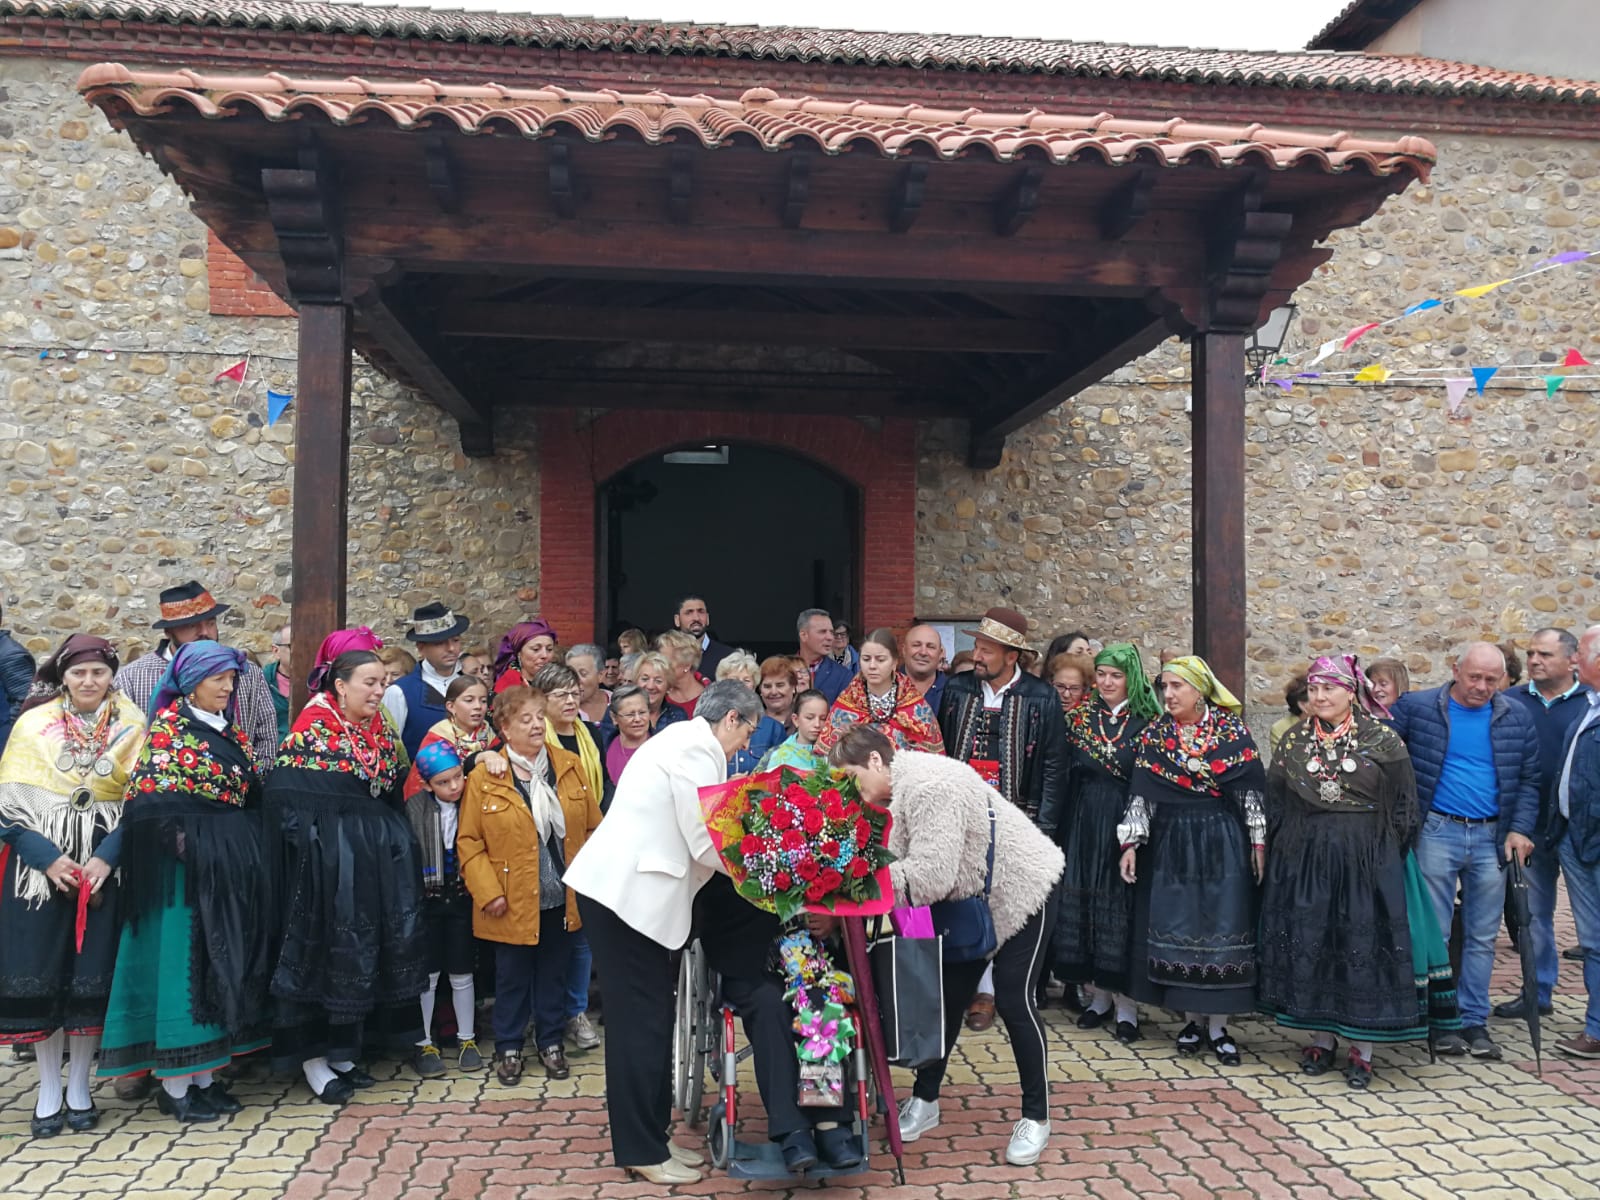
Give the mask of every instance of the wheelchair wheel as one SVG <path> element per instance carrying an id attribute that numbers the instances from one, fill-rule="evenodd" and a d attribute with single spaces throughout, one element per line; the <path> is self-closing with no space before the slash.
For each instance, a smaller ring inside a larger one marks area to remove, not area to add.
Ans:
<path id="1" fill-rule="evenodd" d="M 708 1129 L 708 1148 L 713 1166 L 720 1170 L 727 1170 L 731 1161 L 734 1141 L 733 1132 L 728 1121 L 725 1107 L 719 1102 L 711 1111 Z"/>
<path id="2" fill-rule="evenodd" d="M 704 1016 L 708 986 L 702 951 L 697 940 L 686 948 L 681 958 L 677 991 L 673 1035 L 673 1086 L 675 1103 L 687 1125 L 695 1127 L 701 1118 L 707 1055 Z"/>

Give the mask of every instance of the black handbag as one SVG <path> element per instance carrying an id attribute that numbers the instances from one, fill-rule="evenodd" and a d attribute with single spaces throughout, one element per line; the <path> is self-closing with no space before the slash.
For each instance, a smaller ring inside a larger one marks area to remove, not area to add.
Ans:
<path id="1" fill-rule="evenodd" d="M 942 978 L 943 957 L 939 938 L 913 938 L 892 936 L 876 938 L 867 951 L 878 1002 L 880 1023 L 888 1062 L 911 1070 L 941 1062 L 947 1054 Z"/>
<path id="2" fill-rule="evenodd" d="M 989 812 L 990 834 L 983 891 L 981 895 L 955 900 L 940 901 L 929 906 L 935 931 L 943 942 L 944 960 L 957 963 L 972 962 L 989 958 L 999 948 L 989 903 L 992 882 L 996 834 L 996 815 L 991 805 Z"/>

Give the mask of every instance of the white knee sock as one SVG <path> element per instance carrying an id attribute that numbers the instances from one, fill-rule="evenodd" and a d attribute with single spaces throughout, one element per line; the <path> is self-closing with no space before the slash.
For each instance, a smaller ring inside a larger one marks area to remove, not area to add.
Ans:
<path id="1" fill-rule="evenodd" d="M 203 1089 L 210 1086 L 214 1081 L 214 1077 L 213 1072 L 209 1071 L 195 1073 L 191 1078 L 192 1083 L 196 1086 Z"/>
<path id="2" fill-rule="evenodd" d="M 452 1000 L 457 1026 L 457 1035 L 459 1040 L 475 1040 L 475 980 L 471 973 L 451 974 L 449 980 L 452 992 Z"/>
<path id="3" fill-rule="evenodd" d="M 1335 1035 L 1330 1032 L 1318 1032 L 1314 1035 L 1313 1042 L 1314 1045 L 1325 1049 L 1332 1049 L 1336 1042 Z"/>
<path id="4" fill-rule="evenodd" d="M 992 961 L 987 967 L 980 981 L 978 988 L 978 993 L 994 995 L 994 969 Z"/>
<path id="5" fill-rule="evenodd" d="M 1091 1011 L 1102 1015 L 1111 1011 L 1113 1004 L 1112 995 L 1108 990 L 1093 986 L 1088 989 L 1089 995 L 1089 1007 Z"/>
<path id="6" fill-rule="evenodd" d="M 61 1109 L 63 1098 L 61 1071 L 65 1037 L 64 1031 L 58 1029 L 47 1038 L 34 1045 L 37 1072 L 39 1077 L 39 1092 L 36 1101 L 36 1116 L 51 1117 Z"/>
<path id="7" fill-rule="evenodd" d="M 308 1083 L 314 1093 L 320 1095 L 325 1087 L 337 1077 L 324 1056 L 306 1060 L 303 1064 L 303 1072 Z"/>
<path id="8" fill-rule="evenodd" d="M 1352 1047 L 1360 1056 L 1365 1061 L 1370 1065 L 1372 1061 L 1373 1051 L 1373 1043 L 1370 1041 L 1352 1041 Z"/>
<path id="9" fill-rule="evenodd" d="M 92 1106 L 90 1083 L 100 1039 L 99 1035 L 72 1035 L 68 1042 L 70 1053 L 66 1097 L 69 1107 L 82 1110 Z"/>
<path id="10" fill-rule="evenodd" d="M 1209 1026 L 1209 1036 L 1213 1039 L 1220 1037 L 1225 1030 L 1227 1019 L 1226 1014 L 1213 1014 L 1208 1016 Z"/>
<path id="11" fill-rule="evenodd" d="M 327 1060 L 330 1068 L 336 1072 L 346 1072 L 352 1070 L 355 1064 L 351 1061 L 335 1062 L 331 1060 Z"/>
<path id="12" fill-rule="evenodd" d="M 183 1099 L 187 1093 L 188 1088 L 192 1081 L 192 1077 L 187 1076 L 172 1078 L 165 1078 L 161 1080 L 161 1085 L 165 1093 L 173 1099 L 178 1100 Z"/>
<path id="13" fill-rule="evenodd" d="M 1115 994 L 1114 998 L 1116 1013 L 1116 1019 L 1119 1023 L 1126 1022 L 1134 1025 L 1138 1024 L 1136 1003 L 1128 996 L 1121 994 Z"/>
<path id="14" fill-rule="evenodd" d="M 439 972 L 429 973 L 427 989 L 421 996 L 422 1026 L 423 1038 L 416 1043 L 420 1047 L 431 1043 L 433 1020 L 435 1011 L 436 991 L 439 978 Z"/>

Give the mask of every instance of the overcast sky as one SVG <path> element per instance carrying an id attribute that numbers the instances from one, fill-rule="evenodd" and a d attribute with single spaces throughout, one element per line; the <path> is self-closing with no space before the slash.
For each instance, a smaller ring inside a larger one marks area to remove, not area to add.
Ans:
<path id="1" fill-rule="evenodd" d="M 1299 48 L 1348 3 L 1344 0 L 1001 0 L 975 4 L 967 0 L 560 0 L 556 3 L 521 0 L 434 0 L 432 7 L 498 10 L 519 13 L 532 9 L 656 20 L 730 24 L 796 25 L 827 28 L 1024 36 L 1155 45 L 1289 50 Z"/>

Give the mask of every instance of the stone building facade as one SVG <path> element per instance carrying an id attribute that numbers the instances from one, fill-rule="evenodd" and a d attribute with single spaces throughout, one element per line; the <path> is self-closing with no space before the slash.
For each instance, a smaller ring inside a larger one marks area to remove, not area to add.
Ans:
<path id="1" fill-rule="evenodd" d="M 114 637 L 131 653 L 148 642 L 159 588 L 195 576 L 230 604 L 224 636 L 258 650 L 288 617 L 293 414 L 266 428 L 262 385 L 293 389 L 295 321 L 256 301 L 163 173 L 78 99 L 73 83 L 85 62 L 10 46 L 0 63 L 0 589 L 7 627 L 38 652 L 79 628 Z M 1493 386 L 1450 415 L 1441 386 L 1306 386 L 1254 394 L 1249 418 L 1250 694 L 1267 702 L 1306 653 L 1336 646 L 1404 656 L 1422 680 L 1442 678 L 1450 648 L 1471 637 L 1520 638 L 1541 624 L 1600 622 L 1594 567 L 1600 500 L 1600 381 L 1573 379 L 1548 400 L 1542 386 Z M 895 567 L 894 617 L 966 614 L 1008 602 L 1046 632 L 1073 627 L 1139 639 L 1148 651 L 1187 644 L 1190 606 L 1188 351 L 1172 342 L 1013 435 L 998 470 L 969 470 L 957 424 L 930 420 L 905 433 L 906 484 L 883 519 L 908 548 Z M 441 595 L 470 613 L 487 638 L 574 582 L 541 577 L 541 538 L 584 536 L 583 521 L 553 514 L 540 456 L 552 444 L 531 409 L 499 409 L 493 458 L 465 458 L 431 404 L 358 364 L 352 435 L 349 613 L 392 637 L 413 605 Z M 1333 260 L 1302 291 L 1289 349 L 1303 349 L 1425 297 L 1501 277 L 1559 250 L 1600 248 L 1600 136 L 1582 137 L 1570 114 L 1535 132 L 1487 106 L 1433 123 L 1387 113 L 1381 124 L 1433 137 L 1441 155 L 1433 180 L 1392 199 L 1376 219 L 1335 239 Z M 1379 358 L 1393 369 L 1555 361 L 1570 345 L 1600 362 L 1600 264 L 1580 264 L 1374 334 L 1344 366 Z M 1259 90 L 1216 102 L 1264 111 L 1260 119 L 1327 126 L 1315 102 Z M 861 86 L 841 69 L 815 69 L 816 81 L 842 93 Z M 249 354 L 246 387 L 213 376 Z M 1129 93 L 1122 107 L 1173 103 Z"/>

